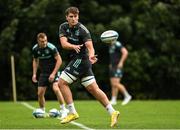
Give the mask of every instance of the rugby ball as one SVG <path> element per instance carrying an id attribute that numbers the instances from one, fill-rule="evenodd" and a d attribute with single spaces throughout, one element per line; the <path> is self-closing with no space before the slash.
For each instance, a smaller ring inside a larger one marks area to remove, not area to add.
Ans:
<path id="1" fill-rule="evenodd" d="M 104 32 L 103 32 L 100 37 L 101 41 L 105 43 L 111 43 L 112 41 L 116 41 L 118 39 L 119 35 L 116 31 L 112 30 L 108 30 Z"/>
<path id="2" fill-rule="evenodd" d="M 33 113 L 32 113 L 35 118 L 44 118 L 45 116 L 45 111 L 41 110 L 43 109 L 38 108 L 34 110 Z"/>
<path id="3" fill-rule="evenodd" d="M 56 117 L 60 116 L 60 112 L 55 108 L 51 109 L 49 111 L 49 117 L 55 118 Z"/>

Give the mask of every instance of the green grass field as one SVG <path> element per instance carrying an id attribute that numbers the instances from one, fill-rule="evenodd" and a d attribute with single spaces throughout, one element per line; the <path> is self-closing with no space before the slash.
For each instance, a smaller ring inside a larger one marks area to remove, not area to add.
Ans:
<path id="1" fill-rule="evenodd" d="M 94 101 L 75 101 L 75 105 L 80 117 L 79 119 L 71 123 L 65 124 L 64 125 L 60 124 L 60 120 L 56 118 L 49 118 L 37 119 L 33 118 L 32 113 L 33 110 L 24 105 L 20 102 L 16 103 L 10 102 L 0 102 L 0 129 L 88 129 L 112 129 L 109 127 L 110 123 L 110 117 L 104 108 L 98 102 L 93 100 Z M 167 101 L 131 101 L 127 106 L 121 106 L 121 102 L 119 101 L 115 108 L 121 112 L 118 126 L 114 129 L 180 129 L 180 100 L 169 100 Z M 52 108 L 58 108 L 58 104 L 57 101 L 46 101 L 46 109 L 47 111 Z M 38 107 L 37 101 L 30 102 L 25 102 L 34 107 Z"/>

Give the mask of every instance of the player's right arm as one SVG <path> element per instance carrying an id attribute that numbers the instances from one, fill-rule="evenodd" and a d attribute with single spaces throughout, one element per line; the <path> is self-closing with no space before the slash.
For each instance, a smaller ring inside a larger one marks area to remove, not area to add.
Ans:
<path id="1" fill-rule="evenodd" d="M 66 31 L 64 30 L 68 29 L 66 27 L 66 23 L 62 24 L 61 24 L 59 28 L 59 38 L 61 45 L 64 49 L 73 50 L 75 50 L 77 54 L 78 52 L 79 54 L 81 47 L 84 45 L 75 45 L 68 42 L 68 40 L 67 35 L 68 35 Z"/>
<path id="2" fill-rule="evenodd" d="M 78 53 L 79 53 L 81 48 L 83 45 L 84 44 L 78 45 L 76 45 L 69 43 L 67 37 L 63 36 L 61 37 L 60 38 L 60 42 L 63 48 L 66 49 L 71 50 L 75 50 L 77 54 Z"/>
<path id="3" fill-rule="evenodd" d="M 96 63 L 98 59 L 97 60 L 97 55 L 95 55 L 95 52 L 92 41 L 90 40 L 85 43 L 85 44 L 88 50 L 89 59 L 91 63 L 92 64 Z"/>
<path id="4" fill-rule="evenodd" d="M 39 61 L 37 58 L 33 58 L 33 64 L 32 62 L 33 72 L 32 80 L 35 84 L 37 81 L 37 75 L 36 77 L 37 73 L 37 72 Z"/>

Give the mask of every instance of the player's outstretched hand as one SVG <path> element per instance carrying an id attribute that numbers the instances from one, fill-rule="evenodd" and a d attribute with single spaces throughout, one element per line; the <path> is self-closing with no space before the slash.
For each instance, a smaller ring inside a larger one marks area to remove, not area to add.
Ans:
<path id="1" fill-rule="evenodd" d="M 79 45 L 73 45 L 73 49 L 77 52 L 75 53 L 79 53 L 81 48 L 83 45 L 83 44 Z"/>

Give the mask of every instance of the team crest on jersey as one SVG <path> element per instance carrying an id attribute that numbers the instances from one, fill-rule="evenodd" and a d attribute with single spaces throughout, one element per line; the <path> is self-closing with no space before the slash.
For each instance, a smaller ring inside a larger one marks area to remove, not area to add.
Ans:
<path id="1" fill-rule="evenodd" d="M 76 30 L 75 33 L 76 36 L 79 36 L 79 30 Z"/>
<path id="2" fill-rule="evenodd" d="M 49 50 L 47 48 L 45 51 L 45 54 L 49 54 Z"/>

